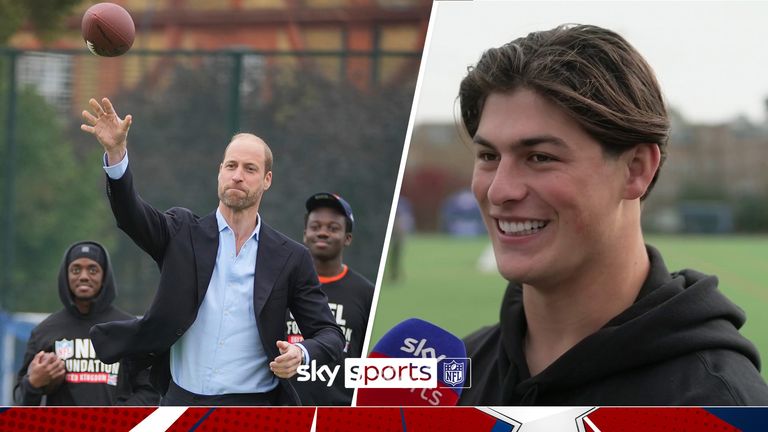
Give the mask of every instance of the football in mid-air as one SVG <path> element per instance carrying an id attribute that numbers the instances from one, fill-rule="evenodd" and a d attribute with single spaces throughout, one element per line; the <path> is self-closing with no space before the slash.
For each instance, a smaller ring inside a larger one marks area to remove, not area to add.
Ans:
<path id="1" fill-rule="evenodd" d="M 88 48 L 92 53 L 100 56 L 111 57 L 122 55 L 130 49 L 134 41 L 135 35 L 135 25 L 129 13 L 121 6 L 111 3 L 99 3 L 88 8 L 82 19 L 81 27 L 82 35 Z"/>

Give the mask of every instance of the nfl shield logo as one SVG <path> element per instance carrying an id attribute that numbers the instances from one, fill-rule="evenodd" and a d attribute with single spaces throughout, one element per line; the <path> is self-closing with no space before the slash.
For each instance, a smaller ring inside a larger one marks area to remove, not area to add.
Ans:
<path id="1" fill-rule="evenodd" d="M 64 339 L 60 341 L 55 341 L 55 352 L 58 357 L 63 360 L 66 360 L 72 357 L 74 353 L 73 344 L 72 340 Z"/>
<path id="2" fill-rule="evenodd" d="M 464 382 L 464 363 L 453 361 L 444 364 L 443 375 L 443 380 L 447 385 L 455 386 Z"/>

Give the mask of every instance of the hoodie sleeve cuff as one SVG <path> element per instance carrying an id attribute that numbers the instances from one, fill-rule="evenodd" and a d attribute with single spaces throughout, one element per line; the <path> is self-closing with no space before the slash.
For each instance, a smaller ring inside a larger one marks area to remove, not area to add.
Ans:
<path id="1" fill-rule="evenodd" d="M 31 385 L 28 375 L 25 375 L 22 380 L 21 383 L 22 396 L 21 405 L 28 406 L 36 406 L 40 405 L 41 400 L 44 393 L 44 388 L 37 388 Z"/>

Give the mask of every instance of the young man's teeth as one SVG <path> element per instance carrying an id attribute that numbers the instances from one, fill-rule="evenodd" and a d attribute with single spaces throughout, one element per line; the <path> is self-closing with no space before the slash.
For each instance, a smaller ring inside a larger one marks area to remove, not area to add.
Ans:
<path id="1" fill-rule="evenodd" d="M 546 225 L 545 221 L 530 220 L 523 222 L 510 222 L 499 220 L 498 223 L 499 228 L 506 234 L 519 235 L 529 235 L 537 232 Z"/>

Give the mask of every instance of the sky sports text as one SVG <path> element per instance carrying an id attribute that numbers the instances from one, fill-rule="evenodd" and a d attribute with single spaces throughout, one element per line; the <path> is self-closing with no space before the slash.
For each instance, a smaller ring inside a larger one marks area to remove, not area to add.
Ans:
<path id="1" fill-rule="evenodd" d="M 456 359 L 443 358 L 439 366 L 437 358 L 347 358 L 344 363 L 344 386 L 350 388 L 438 388 L 438 381 L 452 387 L 467 388 L 464 384 L 469 382 L 467 378 L 469 373 L 469 359 L 464 358 Z M 298 366 L 297 374 L 297 380 L 301 382 L 311 381 L 316 382 L 325 382 L 328 387 L 332 386 L 337 378 L 341 365 L 318 365 L 314 359 L 307 365 Z"/>

